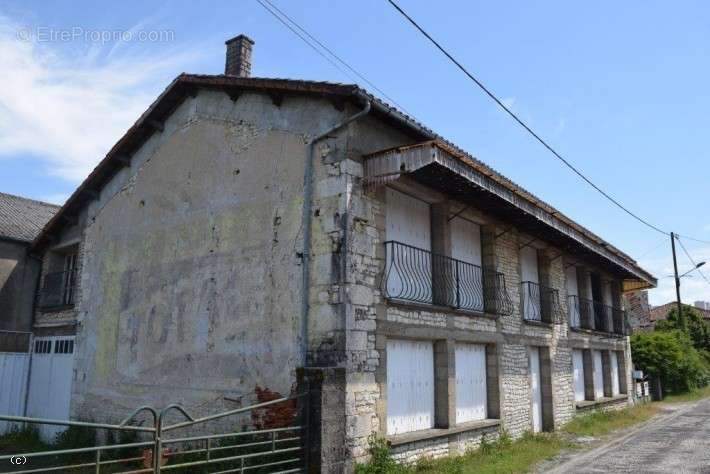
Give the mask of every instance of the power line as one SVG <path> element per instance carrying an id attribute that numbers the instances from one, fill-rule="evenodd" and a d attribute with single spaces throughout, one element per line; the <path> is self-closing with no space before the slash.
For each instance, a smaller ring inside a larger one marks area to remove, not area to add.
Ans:
<path id="1" fill-rule="evenodd" d="M 667 236 L 669 233 L 650 223 L 631 211 L 595 184 L 535 132 L 480 81 L 474 76 L 430 35 L 393 0 L 387 1 L 414 26 L 479 87 L 500 107 L 550 152 L 576 174 L 611 202 L 633 218 L 655 231 Z M 269 0 L 256 0 L 259 4 L 318 54 L 347 76 L 353 78 L 351 74 L 342 68 L 339 63 L 408 115 L 413 116 L 408 110 L 396 101 L 336 53 Z M 681 237 L 698 242 L 710 244 L 710 241 L 679 235 Z M 654 251 L 657 247 L 648 252 Z"/>
<path id="2" fill-rule="evenodd" d="M 390 102 L 396 106 L 406 114 L 413 117 L 411 113 L 356 69 L 338 55 L 331 49 L 300 25 L 296 21 L 275 5 L 269 0 L 256 0 L 260 5 L 286 26 L 303 41 L 316 51 L 320 55 L 326 59 L 332 64 L 349 77 L 357 81 L 353 76 L 345 71 L 332 60 L 334 59 L 341 64 L 355 75 L 374 89 Z M 302 36 L 306 36 L 322 49 L 321 51 L 312 43 Z M 293 27 L 299 30 L 303 34 L 299 34 Z M 331 57 L 327 57 L 323 51 L 327 52 Z M 290 22 L 290 26 L 286 21 Z"/>
<path id="3" fill-rule="evenodd" d="M 685 247 L 680 238 L 676 238 L 685 254 L 688 258 L 690 261 L 692 265 L 694 265 L 698 272 L 708 285 L 710 285 L 710 281 L 700 269 L 698 265 L 691 256 Z"/>
<path id="4" fill-rule="evenodd" d="M 261 6 L 271 14 L 279 21 L 309 46 L 317 53 L 329 62 L 344 74 L 349 77 L 352 77 L 344 70 L 334 61 L 329 57 L 325 55 L 322 51 L 317 48 L 312 44 L 290 25 L 273 11 L 264 3 L 260 0 L 256 0 Z"/>
<path id="5" fill-rule="evenodd" d="M 490 98 L 542 145 L 576 174 L 611 202 L 635 219 L 655 231 L 669 236 L 669 233 L 650 223 L 631 211 L 596 185 L 535 132 L 480 81 L 471 73 L 443 47 L 393 0 L 387 0 L 389 3 L 438 49 L 466 75 Z"/>
<path id="6" fill-rule="evenodd" d="M 706 244 L 710 244 L 710 241 L 699 239 L 682 235 L 678 234 L 675 235 L 678 237 L 680 237 L 685 239 L 690 240 L 697 242 Z"/>
<path id="7" fill-rule="evenodd" d="M 659 244 L 650 249 L 637 257 L 635 259 L 639 260 L 650 254 L 658 249 L 667 243 L 667 241 L 664 237 Z"/>

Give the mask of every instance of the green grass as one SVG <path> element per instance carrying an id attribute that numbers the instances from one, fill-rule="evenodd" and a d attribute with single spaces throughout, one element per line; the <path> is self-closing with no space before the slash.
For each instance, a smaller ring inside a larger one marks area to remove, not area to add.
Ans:
<path id="1" fill-rule="evenodd" d="M 563 449 L 574 446 L 557 434 L 544 433 L 535 435 L 527 434 L 514 442 L 504 435 L 500 439 L 493 442 L 484 442 L 480 449 L 471 451 L 461 456 L 453 456 L 431 460 L 424 459 L 410 466 L 403 466 L 395 463 L 386 451 L 383 440 L 370 441 L 374 459 L 370 464 L 357 466 L 356 474 L 474 474 L 523 473 L 528 471 L 530 467 L 540 461 L 553 457 Z"/>
<path id="2" fill-rule="evenodd" d="M 678 403 L 694 401 L 701 400 L 699 399 L 710 397 L 710 386 L 709 386 L 683 393 L 666 395 L 666 396 L 661 403 Z"/>
<path id="3" fill-rule="evenodd" d="M 613 431 L 631 426 L 645 421 L 651 418 L 660 410 L 660 406 L 654 402 L 613 411 L 604 412 L 600 411 L 596 411 L 586 414 L 577 416 L 562 428 L 562 431 L 577 436 L 603 436 L 608 434 Z"/>
<path id="4" fill-rule="evenodd" d="M 521 439 L 514 441 L 504 438 L 500 441 L 485 445 L 480 449 L 455 457 L 449 457 L 437 460 L 425 460 L 408 469 L 407 473 L 417 473 L 428 474 L 432 473 L 451 474 L 473 474 L 526 473 L 534 464 L 557 455 L 562 449 L 572 447 L 571 443 L 556 434 L 526 434 Z"/>

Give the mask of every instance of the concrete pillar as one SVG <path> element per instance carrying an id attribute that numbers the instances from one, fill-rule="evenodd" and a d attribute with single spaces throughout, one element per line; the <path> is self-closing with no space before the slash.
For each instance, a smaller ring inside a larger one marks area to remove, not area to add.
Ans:
<path id="1" fill-rule="evenodd" d="M 435 388 L 435 426 L 439 428 L 447 428 L 455 426 L 456 421 L 456 401 L 455 392 L 456 388 L 455 371 L 455 344 L 453 340 L 439 340 L 434 343 Z"/>
<path id="2" fill-rule="evenodd" d="M 347 458 L 345 425 L 346 387 L 345 369 L 332 367 L 326 368 L 308 368 L 298 370 L 299 391 L 309 393 L 308 401 L 303 408 L 304 421 L 307 425 L 307 437 L 306 441 L 308 461 L 308 473 L 331 473 L 350 472 L 353 467 L 348 465 Z"/>
<path id="3" fill-rule="evenodd" d="M 540 380 L 542 396 L 542 427 L 543 431 L 554 431 L 554 419 L 552 387 L 552 366 L 549 347 L 539 347 L 540 365 Z"/>
<path id="4" fill-rule="evenodd" d="M 542 287 L 553 288 L 551 273 L 551 263 L 550 258 L 545 251 L 538 250 L 537 253 L 539 282 Z M 554 302 L 553 295 L 541 287 L 540 292 L 541 318 L 543 322 L 554 322 L 553 306 Z"/>
<path id="5" fill-rule="evenodd" d="M 488 413 L 487 418 L 496 419 L 500 419 L 500 397 L 499 374 L 498 353 L 496 344 L 486 344 L 486 371 L 487 393 L 487 409 Z"/>
<path id="6" fill-rule="evenodd" d="M 621 394 L 628 394 L 627 380 L 626 373 L 627 373 L 626 366 L 626 361 L 624 351 L 616 351 L 617 359 L 617 368 L 619 376 L 619 390 Z"/>
<path id="7" fill-rule="evenodd" d="M 603 384 L 604 386 L 604 397 L 611 397 L 612 395 L 611 367 L 610 351 L 606 350 L 601 351 L 602 359 Z"/>
<path id="8" fill-rule="evenodd" d="M 494 225 L 484 225 L 480 226 L 481 236 L 482 265 L 483 275 L 484 311 L 487 313 L 499 314 L 499 300 L 496 294 L 499 289 L 497 288 L 496 275 L 497 264 L 496 251 L 496 234 L 497 230 Z"/>
<path id="9" fill-rule="evenodd" d="M 593 374 L 593 362 L 592 351 L 586 348 L 583 352 L 584 383 L 585 389 L 585 400 L 595 400 L 595 396 Z"/>

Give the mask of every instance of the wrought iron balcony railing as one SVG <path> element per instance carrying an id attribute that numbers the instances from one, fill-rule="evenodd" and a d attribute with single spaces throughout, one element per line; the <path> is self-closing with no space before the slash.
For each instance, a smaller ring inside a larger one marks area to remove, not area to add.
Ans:
<path id="1" fill-rule="evenodd" d="M 530 281 L 525 281 L 521 283 L 523 300 L 522 313 L 523 319 L 530 321 L 546 322 L 551 323 L 558 323 L 562 320 L 560 307 L 558 290 Z"/>
<path id="2" fill-rule="evenodd" d="M 570 295 L 568 298 L 568 311 L 570 327 L 586 329 L 622 335 L 628 335 L 628 330 L 626 320 L 626 314 L 623 310 L 591 300 L 578 297 L 577 295 Z"/>
<path id="3" fill-rule="evenodd" d="M 570 327 L 575 328 L 590 329 L 594 329 L 594 324 L 592 323 L 594 311 L 594 301 L 582 298 L 581 298 L 576 295 L 568 295 L 568 308 Z"/>
<path id="4" fill-rule="evenodd" d="M 384 294 L 390 299 L 446 306 L 457 309 L 495 314 L 511 314 L 512 304 L 506 288 L 503 274 L 459 260 L 395 241 L 385 241 L 387 263 L 382 283 Z"/>
<path id="5" fill-rule="evenodd" d="M 41 309 L 49 309 L 70 306 L 74 304 L 75 296 L 77 287 L 76 278 L 76 269 L 66 271 L 51 273 L 45 275 L 39 297 L 39 304 Z"/>

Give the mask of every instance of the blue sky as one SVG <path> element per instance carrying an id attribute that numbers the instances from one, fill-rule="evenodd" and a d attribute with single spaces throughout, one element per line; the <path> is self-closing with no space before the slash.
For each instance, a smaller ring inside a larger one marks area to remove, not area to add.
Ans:
<path id="1" fill-rule="evenodd" d="M 703 2 L 470 2 L 401 0 L 401 5 L 536 130 L 598 184 L 638 214 L 665 229 L 710 240 L 710 215 L 706 212 L 710 173 L 707 124 L 710 76 L 710 4 Z M 0 191 L 61 202 L 175 75 L 181 72 L 220 73 L 224 66 L 224 40 L 241 32 L 255 39 L 253 75 L 354 82 L 319 56 L 252 0 L 201 2 L 119 2 L 109 8 L 98 2 L 25 2 L 0 2 Z M 653 303 L 662 303 L 673 297 L 669 243 L 612 206 L 546 152 L 496 107 L 383 0 L 345 1 L 293 1 L 275 0 L 275 4 L 350 63 L 418 119 L 634 257 L 659 277 L 659 289 L 650 294 Z M 684 299 L 710 299 L 710 285 L 697 276 L 683 280 Z M 710 260 L 710 245 L 685 242 L 695 260 Z M 96 38 L 107 31 L 131 32 L 131 41 L 102 41 Z M 162 41 L 140 41 L 137 34 L 163 34 Z M 681 254 L 680 270 L 690 268 L 687 259 Z M 64 40 L 58 37 L 64 30 L 73 36 Z"/>

